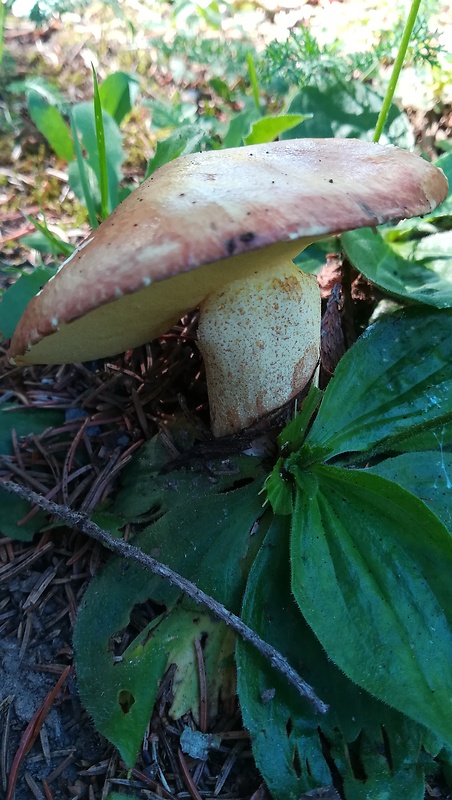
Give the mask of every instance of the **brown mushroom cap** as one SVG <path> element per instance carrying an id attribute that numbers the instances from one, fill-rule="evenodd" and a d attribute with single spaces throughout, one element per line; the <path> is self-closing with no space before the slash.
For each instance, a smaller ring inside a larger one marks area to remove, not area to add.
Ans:
<path id="1" fill-rule="evenodd" d="M 162 167 L 125 200 L 79 248 L 28 305 L 12 339 L 9 356 L 16 363 L 68 363 L 111 355 L 146 342 L 168 330 L 183 314 L 197 306 L 210 292 L 257 269 L 263 259 L 262 248 L 285 250 L 290 259 L 308 242 L 325 235 L 431 212 L 447 195 L 447 182 L 441 171 L 410 153 L 391 146 L 351 140 L 315 140 L 301 139 L 184 156 Z"/>

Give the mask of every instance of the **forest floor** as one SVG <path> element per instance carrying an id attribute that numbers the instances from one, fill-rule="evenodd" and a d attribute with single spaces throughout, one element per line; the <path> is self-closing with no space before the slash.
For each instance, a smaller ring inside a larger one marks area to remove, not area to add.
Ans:
<path id="1" fill-rule="evenodd" d="M 127 771 L 114 748 L 97 733 L 79 701 L 73 668 L 72 631 L 78 605 L 88 583 L 106 557 L 98 545 L 87 542 L 83 535 L 54 525 L 41 531 L 33 541 L 19 542 L 0 534 L 0 795 L 12 800 L 66 800 L 73 797 L 106 800 L 110 792 L 126 792 L 136 797 L 247 799 L 264 800 L 267 793 L 253 764 L 250 743 L 236 707 L 221 710 L 213 732 L 225 732 L 221 748 L 197 772 L 195 760 L 175 747 L 184 721 L 167 722 L 169 695 L 162 689 L 137 770 Z M 107 363 L 96 373 L 84 367 L 9 369 L 3 360 L 0 369 L 0 402 L 54 408 L 61 413 L 61 424 L 24 442 L 13 441 L 13 469 L 3 467 L 0 472 L 88 514 L 114 491 L 118 475 L 141 443 L 152 436 L 178 410 L 181 393 L 189 410 L 207 424 L 207 400 L 201 363 L 193 342 L 191 317 L 151 352 L 147 345 Z M 55 82 L 72 103 L 91 97 L 90 63 L 94 64 L 100 79 L 116 70 L 136 71 L 141 77 L 142 101 L 201 93 L 203 103 L 213 102 L 207 91 L 209 67 L 198 64 L 187 65 L 185 55 L 163 63 L 158 54 L 158 37 L 170 40 L 176 24 L 167 9 L 168 32 L 162 25 L 161 10 L 131 2 L 133 23 L 105 6 L 90 6 L 82 13 L 55 17 L 39 27 L 22 18 L 7 18 L 2 86 L 27 79 L 33 74 Z M 11 269 L 27 261 L 37 265 L 41 256 L 19 240 L 35 229 L 24 214 L 36 216 L 43 210 L 49 227 L 68 242 L 76 244 L 89 232 L 85 214 L 68 188 L 66 169 L 51 152 L 29 118 L 22 95 L 8 92 L 0 103 L 0 228 L 2 284 L 11 283 Z M 352 0 L 315 2 L 263 0 L 251 6 L 237 4 L 237 13 L 224 17 L 221 30 L 232 40 L 249 37 L 259 48 L 303 24 L 309 27 L 321 43 L 336 38 L 362 49 L 372 48 L 377 31 L 390 30 L 397 18 L 395 3 Z M 408 70 L 400 85 L 399 100 L 410 113 L 419 145 L 430 155 L 438 154 L 438 142 L 449 138 L 452 127 L 452 91 L 449 85 L 440 87 L 428 78 L 423 84 Z M 140 101 L 124 127 L 127 157 L 123 171 L 129 181 L 138 185 L 159 136 L 149 123 L 149 108 Z M 68 463 L 83 439 L 93 461 L 68 486 Z M 439 6 L 433 24 L 443 31 L 445 49 L 452 51 L 451 4 Z M 445 799 L 451 796 L 435 785 L 428 785 L 428 796 Z M 47 696 L 63 674 L 66 682 L 57 697 Z M 86 420 L 96 416 L 97 431 L 86 436 Z M 146 390 L 144 378 L 162 387 L 157 395 Z M 164 380 L 176 352 L 179 366 Z M 335 792 L 308 795 L 333 800 Z M 15 793 L 11 793 L 14 775 L 18 774 Z M 80 417 L 67 411 L 82 408 Z M 362 302 L 370 302 L 364 291 Z"/>

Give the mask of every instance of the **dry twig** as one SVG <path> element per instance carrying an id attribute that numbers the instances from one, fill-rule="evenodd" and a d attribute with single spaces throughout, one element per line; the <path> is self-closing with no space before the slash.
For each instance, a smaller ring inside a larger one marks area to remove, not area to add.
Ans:
<path id="1" fill-rule="evenodd" d="M 165 579 L 199 603 L 205 606 L 216 616 L 228 625 L 246 641 L 253 645 L 269 662 L 273 668 L 279 671 L 301 696 L 309 702 L 317 713 L 326 713 L 329 707 L 318 698 L 311 686 L 299 676 L 284 657 L 274 648 L 262 639 L 238 617 L 191 582 L 136 547 L 122 540 L 115 539 L 107 531 L 103 530 L 83 514 L 48 500 L 35 492 L 8 480 L 3 480 L 0 485 L 11 493 L 15 494 L 65 522 L 69 526 L 75 528 L 99 542 L 109 549 L 125 558 L 133 560 L 145 568 Z"/>

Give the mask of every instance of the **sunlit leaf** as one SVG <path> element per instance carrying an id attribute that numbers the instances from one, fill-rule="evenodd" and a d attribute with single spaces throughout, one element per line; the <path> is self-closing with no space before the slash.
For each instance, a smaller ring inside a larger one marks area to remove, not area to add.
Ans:
<path id="1" fill-rule="evenodd" d="M 199 127 L 193 126 L 187 126 L 179 128 L 166 139 L 157 143 L 155 155 L 148 163 L 145 177 L 148 177 L 158 168 L 180 156 L 200 151 L 203 142 L 205 138 L 205 133 Z"/>
<path id="2" fill-rule="evenodd" d="M 358 80 L 345 83 L 338 80 L 337 82 L 314 86 L 306 86 L 294 97 L 288 109 L 288 113 L 298 113 L 312 116 L 288 134 L 282 134 L 282 139 L 298 137 L 319 138 L 358 138 L 371 142 L 383 99 L 369 84 Z M 408 149 L 414 145 L 414 138 L 407 115 L 392 103 L 384 135 L 380 141 L 388 141 Z"/>
<path id="3" fill-rule="evenodd" d="M 445 249 L 442 258 L 434 260 L 433 254 L 429 255 L 426 244 L 432 237 L 428 237 L 413 254 L 416 259 L 409 260 L 397 254 L 380 234 L 368 229 L 344 233 L 341 238 L 343 247 L 348 258 L 355 268 L 376 285 L 398 298 L 414 302 L 424 303 L 439 308 L 450 308 L 452 304 L 452 253 Z M 437 234 L 449 237 L 448 244 L 450 249 L 450 234 Z"/>
<path id="4" fill-rule="evenodd" d="M 265 116 L 252 123 L 250 133 L 243 137 L 244 143 L 248 145 L 255 144 L 272 142 L 283 133 L 292 129 L 303 122 L 310 115 L 289 114 L 277 116 Z"/>
<path id="5" fill-rule="evenodd" d="M 231 119 L 227 130 L 223 140 L 223 148 L 238 147 L 242 145 L 245 138 L 249 133 L 254 122 L 260 118 L 260 113 L 253 104 L 249 106 L 240 112 Z"/>
<path id="6" fill-rule="evenodd" d="M 135 102 L 139 89 L 139 80 L 134 76 L 124 72 L 118 71 L 107 76 L 102 82 L 99 88 L 99 91 L 102 108 L 111 115 L 117 124 L 120 125 L 126 115 L 130 113 Z"/>
<path id="7" fill-rule="evenodd" d="M 68 161 L 72 160 L 74 156 L 74 151 L 73 142 L 70 130 L 63 118 L 59 110 L 48 102 L 42 95 L 36 91 L 33 90 L 28 92 L 28 107 L 30 115 L 39 131 L 43 134 L 58 157 Z"/>

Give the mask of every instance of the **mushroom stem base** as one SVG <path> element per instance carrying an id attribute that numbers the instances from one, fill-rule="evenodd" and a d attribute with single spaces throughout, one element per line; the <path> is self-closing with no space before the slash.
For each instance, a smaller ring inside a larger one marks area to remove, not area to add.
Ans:
<path id="1" fill-rule="evenodd" d="M 311 378 L 319 359 L 320 347 L 320 294 L 316 278 L 300 271 L 286 255 L 241 280 L 237 280 L 220 290 L 209 295 L 201 305 L 198 333 L 198 343 L 205 362 L 212 428 L 215 437 L 238 432 L 279 407 L 301 392 Z"/>

